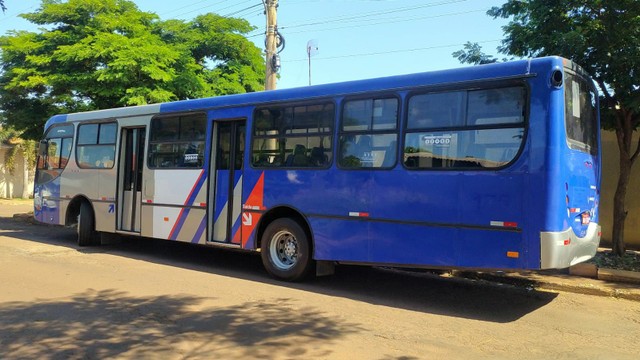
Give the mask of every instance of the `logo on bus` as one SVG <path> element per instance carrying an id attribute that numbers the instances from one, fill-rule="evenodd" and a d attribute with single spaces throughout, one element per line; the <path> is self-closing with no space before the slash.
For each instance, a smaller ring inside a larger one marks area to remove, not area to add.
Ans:
<path id="1" fill-rule="evenodd" d="M 426 146 L 446 147 L 450 146 L 452 141 L 452 135 L 450 134 L 446 134 L 442 135 L 426 135 L 422 138 Z"/>
<path id="2" fill-rule="evenodd" d="M 251 226 L 253 222 L 252 214 L 250 213 L 243 213 L 242 216 L 242 224 L 246 226 Z"/>

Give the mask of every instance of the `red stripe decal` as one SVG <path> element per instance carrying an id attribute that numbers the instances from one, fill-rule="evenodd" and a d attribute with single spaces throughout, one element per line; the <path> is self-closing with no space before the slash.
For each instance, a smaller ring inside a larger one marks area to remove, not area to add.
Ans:
<path id="1" fill-rule="evenodd" d="M 262 172 L 256 184 L 252 190 L 246 202 L 243 206 L 244 209 L 266 209 L 263 203 L 264 199 L 264 172 Z M 245 248 L 250 236 L 254 232 L 261 214 L 243 213 L 241 215 L 242 226 L 237 232 L 242 234 L 240 240 L 242 248 Z"/>

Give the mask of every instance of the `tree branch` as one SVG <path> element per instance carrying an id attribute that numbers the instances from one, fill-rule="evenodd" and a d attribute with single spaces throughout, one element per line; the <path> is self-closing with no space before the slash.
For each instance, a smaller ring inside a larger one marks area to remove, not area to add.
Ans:
<path id="1" fill-rule="evenodd" d="M 637 146 L 633 154 L 630 158 L 630 162 L 632 166 L 634 162 L 638 157 L 640 153 L 640 138 L 639 136 Z M 636 116 L 633 122 L 636 124 L 640 121 L 640 116 Z M 631 136 L 633 136 L 633 131 L 632 129 Z"/>
<path id="2" fill-rule="evenodd" d="M 615 101 L 608 91 L 604 82 L 601 78 L 597 78 L 595 79 L 608 102 L 610 102 L 610 105 L 615 105 Z"/>
<path id="3" fill-rule="evenodd" d="M 640 123 L 640 116 L 636 115 L 631 121 L 631 127 L 632 131 L 636 129 Z"/>

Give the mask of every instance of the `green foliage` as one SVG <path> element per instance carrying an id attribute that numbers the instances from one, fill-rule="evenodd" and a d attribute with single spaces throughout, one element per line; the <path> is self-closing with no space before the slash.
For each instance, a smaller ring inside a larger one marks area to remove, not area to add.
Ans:
<path id="1" fill-rule="evenodd" d="M 495 18 L 513 18 L 503 29 L 506 35 L 500 48 L 500 52 L 521 57 L 552 55 L 564 56 L 576 62 L 587 70 L 598 84 L 604 96 L 603 119 L 607 127 L 616 128 L 616 119 L 622 109 L 634 117 L 633 128 L 637 127 L 640 113 L 640 46 L 640 1 L 634 0 L 510 0 L 500 7 L 494 7 L 487 13 Z"/>
<path id="2" fill-rule="evenodd" d="M 4 166 L 12 175 L 15 170 L 15 161 L 18 154 L 21 154 L 27 163 L 28 169 L 34 169 L 36 161 L 36 146 L 37 142 L 33 140 L 23 140 L 21 137 L 21 133 L 12 128 L 0 126 L 0 144 L 7 144 L 12 146 L 7 153 L 4 160 Z"/>
<path id="3" fill-rule="evenodd" d="M 633 145 L 633 133 L 640 124 L 640 42 L 640 1 L 636 0 L 509 0 L 500 7 L 495 7 L 488 11 L 489 16 L 511 19 L 503 29 L 506 36 L 499 49 L 501 53 L 519 57 L 534 57 L 550 55 L 559 55 L 574 61 L 589 72 L 598 85 L 601 93 L 601 122 L 604 128 L 615 129 L 620 153 L 620 173 L 614 198 L 614 206 L 612 240 L 614 253 L 621 257 L 624 253 L 624 224 L 627 213 L 624 205 L 631 174 L 631 167 L 640 155 L 640 144 Z M 468 47 L 467 51 L 477 58 L 481 50 Z M 468 54 L 460 52 L 461 60 L 473 59 Z"/>
<path id="4" fill-rule="evenodd" d="M 213 14 L 200 15 L 191 21 L 174 20 L 160 21 L 156 14 L 141 11 L 130 0 L 43 0 L 40 9 L 20 16 L 41 27 L 38 32 L 12 31 L 0 38 L 0 63 L 2 70 L 0 77 L 0 105 L 5 112 L 6 123 L 23 132 L 23 136 L 34 139 L 41 137 L 43 122 L 53 114 L 135 105 L 263 90 L 264 65 L 260 50 L 243 36 L 254 28 L 243 19 L 226 18 Z"/>
<path id="5" fill-rule="evenodd" d="M 478 65 L 485 64 L 494 63 L 498 62 L 498 59 L 486 54 L 482 51 L 482 47 L 477 43 L 468 42 L 464 44 L 464 49 L 452 53 L 452 56 L 456 57 L 461 63 L 465 63 Z"/>

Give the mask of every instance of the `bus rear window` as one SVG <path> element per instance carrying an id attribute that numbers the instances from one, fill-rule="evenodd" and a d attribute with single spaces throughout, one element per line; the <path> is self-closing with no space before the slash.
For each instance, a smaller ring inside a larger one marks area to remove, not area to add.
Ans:
<path id="1" fill-rule="evenodd" d="M 597 96 L 593 87 L 583 78 L 568 72 L 565 72 L 565 124 L 567 139 L 570 148 L 579 150 L 596 155 L 598 150 L 597 135 L 598 131 L 597 114 Z"/>

